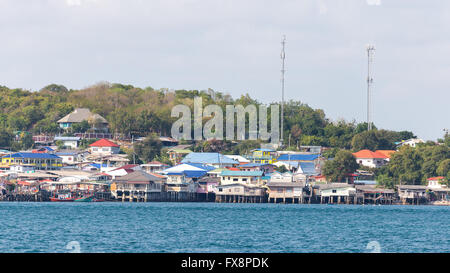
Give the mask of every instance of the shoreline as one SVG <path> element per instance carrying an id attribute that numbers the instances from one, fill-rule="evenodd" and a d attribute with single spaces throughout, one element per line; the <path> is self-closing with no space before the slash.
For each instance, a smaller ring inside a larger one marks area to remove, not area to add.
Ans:
<path id="1" fill-rule="evenodd" d="M 182 204 L 185 203 L 218 204 L 262 204 L 285 205 L 312 205 L 335 206 L 424 206 L 445 207 L 449 207 L 450 204 L 430 204 L 432 203 L 424 204 L 405 204 L 401 203 L 383 204 L 348 204 L 342 203 L 338 204 L 330 203 L 273 203 L 266 202 L 258 203 L 240 203 L 226 202 L 228 203 L 220 202 L 194 201 L 178 201 L 180 202 L 172 201 L 159 201 L 137 202 L 124 202 L 117 200 L 112 200 L 100 202 L 65 202 L 43 201 L 22 201 L 14 200 L 16 201 L 4 200 L 0 200 L 0 203 L 61 203 L 78 203 L 76 204 L 83 203 L 122 203 L 127 204 L 156 203 L 178 203 Z"/>

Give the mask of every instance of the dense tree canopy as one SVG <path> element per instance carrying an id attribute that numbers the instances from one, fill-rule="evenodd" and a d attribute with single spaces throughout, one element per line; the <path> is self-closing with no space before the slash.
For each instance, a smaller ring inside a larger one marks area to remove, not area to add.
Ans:
<path id="1" fill-rule="evenodd" d="M 395 185 L 402 184 L 418 185 L 425 184 L 428 178 L 438 176 L 445 176 L 447 182 L 450 177 L 449 171 L 450 165 L 450 146 L 443 144 L 439 145 L 432 143 L 427 144 L 422 144 L 417 147 L 404 146 L 391 156 L 389 163 L 381 169 L 377 170 L 378 175 L 377 180 L 387 177 L 386 176 L 390 177 Z"/>
<path id="2" fill-rule="evenodd" d="M 335 155 L 334 159 L 327 161 L 324 166 L 322 172 L 326 177 L 328 181 L 337 182 L 346 182 L 350 175 L 356 171 L 359 166 L 351 152 L 344 150 L 340 150 Z"/>
<path id="3" fill-rule="evenodd" d="M 189 106 L 193 116 L 193 97 L 200 96 L 203 100 L 203 106 L 211 104 L 217 104 L 223 109 L 224 115 L 226 105 L 235 105 L 239 104 L 246 106 L 250 104 L 261 105 L 259 101 L 246 94 L 234 100 L 230 95 L 212 90 L 174 90 L 162 89 L 156 90 L 150 87 L 142 88 L 121 84 L 112 84 L 103 82 L 80 90 L 70 90 L 63 85 L 51 84 L 35 92 L 19 89 L 10 89 L 0 85 L 0 128 L 13 136 L 19 131 L 28 131 L 32 133 L 63 133 L 62 129 L 56 124 L 57 120 L 63 117 L 78 107 L 88 108 L 94 113 L 100 114 L 108 120 L 111 133 L 119 133 L 126 136 L 146 136 L 153 133 L 170 136 L 172 123 L 178 118 L 171 118 L 171 110 L 175 105 L 182 104 Z M 302 102 L 290 100 L 285 104 L 284 143 L 289 144 L 294 149 L 300 145 L 317 145 L 347 149 L 371 148 L 386 149 L 394 147 L 394 142 L 414 136 L 411 132 L 396 132 L 375 129 L 368 133 L 366 123 L 347 122 L 343 120 L 332 121 L 326 117 L 324 111 L 320 109 L 314 109 Z M 74 127 L 72 131 L 76 130 L 82 132 L 90 129 L 84 123 Z M 232 144 L 233 153 L 243 150 L 249 150 L 246 143 L 235 148 Z M 270 128 L 270 113 L 268 113 L 268 123 Z M 207 122 L 209 118 L 205 118 L 202 122 Z"/>
<path id="4" fill-rule="evenodd" d="M 153 134 L 151 134 L 142 141 L 140 142 L 136 142 L 134 145 L 134 151 L 137 156 L 143 161 L 145 162 L 149 162 L 155 159 L 156 157 L 161 155 L 162 144 L 157 135 Z"/>

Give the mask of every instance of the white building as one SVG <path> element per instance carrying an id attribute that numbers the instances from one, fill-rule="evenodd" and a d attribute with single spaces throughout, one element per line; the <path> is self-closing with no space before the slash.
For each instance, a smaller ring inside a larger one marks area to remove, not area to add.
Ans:
<path id="1" fill-rule="evenodd" d="M 63 146 L 68 147 L 74 149 L 76 149 L 78 146 L 78 142 L 80 141 L 80 137 L 76 137 L 60 136 L 56 136 L 54 139 L 54 141 L 61 141 L 63 144 Z"/>
<path id="2" fill-rule="evenodd" d="M 389 158 L 388 156 L 382 153 L 377 151 L 373 152 L 369 150 L 362 150 L 353 154 L 354 158 L 355 157 L 358 164 L 372 168 L 377 168 L 382 166 L 386 164 Z"/>
<path id="3" fill-rule="evenodd" d="M 269 183 L 270 182 L 293 182 L 293 174 L 289 172 L 286 172 L 282 174 L 278 172 L 275 172 L 271 175 Z"/>
<path id="4" fill-rule="evenodd" d="M 120 150 L 120 146 L 113 142 L 106 139 L 101 139 L 89 145 L 90 146 L 89 151 L 91 154 L 96 155 L 100 155 L 104 156 L 114 154 L 118 154 Z"/>
<path id="5" fill-rule="evenodd" d="M 222 185 L 233 184 L 238 184 L 238 183 L 250 185 L 260 185 L 262 184 L 262 180 L 261 180 L 263 173 L 262 171 L 221 171 L 223 172 L 219 175 L 220 179 L 220 184 Z"/>
<path id="6" fill-rule="evenodd" d="M 448 187 L 444 184 L 441 183 L 444 181 L 445 177 L 441 176 L 439 177 L 432 177 L 427 179 L 428 183 L 427 187 L 431 189 L 440 189 Z"/>
<path id="7" fill-rule="evenodd" d="M 399 147 L 406 145 L 413 147 L 416 147 L 416 145 L 421 143 L 425 143 L 425 141 L 421 139 L 417 138 L 414 138 L 410 139 L 403 141 L 398 144 Z"/>

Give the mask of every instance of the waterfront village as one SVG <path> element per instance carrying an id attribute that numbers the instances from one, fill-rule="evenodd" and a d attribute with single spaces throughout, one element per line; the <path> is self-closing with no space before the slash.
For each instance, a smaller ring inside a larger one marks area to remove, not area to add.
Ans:
<path id="1" fill-rule="evenodd" d="M 42 135 L 32 136 L 36 145 L 32 150 L 15 152 L 0 149 L 0 201 L 11 201 L 100 202 L 105 201 L 132 202 L 195 202 L 337 204 L 423 204 L 448 205 L 450 189 L 442 182 L 446 177 L 432 177 L 427 179 L 427 183 L 422 185 L 397 185 L 393 188 L 384 188 L 376 183 L 373 173 L 364 168 L 359 169 L 348 175 L 345 182 L 327 181 L 322 169 L 327 159 L 322 155 L 326 148 L 319 146 L 300 146 L 298 151 L 281 150 L 267 146 L 250 150 L 248 154 L 228 155 L 216 152 L 194 152 L 189 144 L 183 144 L 170 137 L 160 136 L 159 139 L 167 152 L 170 163 L 163 163 L 156 160 L 137 165 L 120 149 L 132 146 L 143 139 L 121 140 L 114 139 L 109 133 L 82 133 L 71 136 L 50 136 Z M 395 150 L 361 150 L 352 154 L 360 167 L 379 168 L 387 163 Z M 61 128 L 68 128 L 92 115 L 88 109 L 77 109 L 57 122 Z M 417 138 L 403 141 L 398 146 L 408 145 L 413 147 L 423 141 Z M 78 146 L 83 139 L 93 140 L 85 150 Z M 97 114 L 96 119 L 107 121 Z"/>

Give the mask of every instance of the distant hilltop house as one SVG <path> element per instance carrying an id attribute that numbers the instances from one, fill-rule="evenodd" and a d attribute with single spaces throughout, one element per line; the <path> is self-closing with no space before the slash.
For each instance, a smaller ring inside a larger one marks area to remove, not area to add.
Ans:
<path id="1" fill-rule="evenodd" d="M 91 125 L 95 126 L 96 131 L 97 130 L 106 130 L 108 125 L 108 123 L 106 119 L 101 116 L 102 115 L 92 113 L 89 109 L 85 108 L 76 108 L 73 112 L 69 114 L 57 121 L 58 125 L 59 123 L 60 128 L 66 129 L 71 128 L 73 124 L 80 123 L 84 121 L 88 121 Z"/>
<path id="2" fill-rule="evenodd" d="M 419 138 L 411 138 L 411 139 L 400 141 L 402 142 L 396 142 L 397 147 L 399 147 L 407 145 L 412 147 L 416 147 L 416 145 L 421 143 L 425 143 L 425 141 Z"/>
<path id="3" fill-rule="evenodd" d="M 391 155 L 396 152 L 392 150 L 378 150 L 374 152 L 373 152 L 369 150 L 365 149 L 352 154 L 355 157 L 358 164 L 372 168 L 377 168 L 382 166 L 386 164 L 389 160 L 391 156 Z"/>

